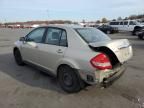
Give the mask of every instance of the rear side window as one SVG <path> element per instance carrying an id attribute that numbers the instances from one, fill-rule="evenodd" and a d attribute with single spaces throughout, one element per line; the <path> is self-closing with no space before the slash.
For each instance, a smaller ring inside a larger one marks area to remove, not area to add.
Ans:
<path id="1" fill-rule="evenodd" d="M 99 42 L 103 41 L 107 41 L 111 40 L 108 36 L 99 30 L 95 28 L 79 28 L 74 30 L 76 30 L 76 31 L 81 37 L 83 39 L 88 43 Z"/>
<path id="2" fill-rule="evenodd" d="M 67 46 L 67 36 L 66 31 L 63 30 L 62 33 L 60 40 L 60 46 Z"/>
<path id="3" fill-rule="evenodd" d="M 66 31 L 58 28 L 48 28 L 46 35 L 45 42 L 46 44 L 55 45 L 60 46 L 58 45 L 63 46 L 67 46 L 67 38 Z"/>

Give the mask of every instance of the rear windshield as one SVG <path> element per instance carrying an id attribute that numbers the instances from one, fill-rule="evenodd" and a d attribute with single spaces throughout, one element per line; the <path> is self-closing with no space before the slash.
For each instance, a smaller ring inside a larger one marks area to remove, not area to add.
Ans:
<path id="1" fill-rule="evenodd" d="M 76 29 L 75 29 L 78 34 L 88 43 L 92 43 L 96 42 L 107 41 L 111 40 L 108 36 L 99 30 L 95 28 L 78 28 Z"/>

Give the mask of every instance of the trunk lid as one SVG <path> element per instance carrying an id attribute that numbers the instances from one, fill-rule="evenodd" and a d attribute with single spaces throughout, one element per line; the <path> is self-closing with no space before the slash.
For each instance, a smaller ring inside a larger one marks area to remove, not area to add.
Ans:
<path id="1" fill-rule="evenodd" d="M 133 55 L 132 47 L 129 42 L 128 39 L 120 39 L 118 40 L 114 40 L 106 41 L 91 43 L 89 43 L 89 46 L 92 47 L 97 48 L 102 47 L 106 47 L 110 49 L 116 56 L 120 63 L 123 63 L 129 60 Z"/>

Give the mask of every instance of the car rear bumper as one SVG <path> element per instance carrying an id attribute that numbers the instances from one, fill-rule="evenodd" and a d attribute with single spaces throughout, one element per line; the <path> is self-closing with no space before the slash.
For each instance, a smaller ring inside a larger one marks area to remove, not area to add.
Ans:
<path id="1" fill-rule="evenodd" d="M 106 87 L 110 85 L 115 81 L 121 77 L 122 76 L 126 69 L 123 65 L 119 71 L 115 73 L 111 76 L 107 78 L 104 78 L 102 84 L 101 82 L 101 86 Z"/>
<path id="2" fill-rule="evenodd" d="M 95 85 L 96 84 L 102 86 L 106 86 L 110 85 L 116 80 L 120 78 L 126 69 L 127 68 L 123 65 L 121 66 L 119 66 L 112 70 L 98 71 L 100 70 L 98 70 L 94 72 L 86 72 L 82 71 L 84 72 L 81 71 L 80 75 L 83 80 L 87 83 L 91 85 Z"/>

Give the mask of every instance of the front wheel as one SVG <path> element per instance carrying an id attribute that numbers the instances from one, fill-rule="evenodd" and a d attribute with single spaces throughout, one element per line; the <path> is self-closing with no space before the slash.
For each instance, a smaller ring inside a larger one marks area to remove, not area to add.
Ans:
<path id="1" fill-rule="evenodd" d="M 73 69 L 68 66 L 63 66 L 59 68 L 58 73 L 58 80 L 60 84 L 60 85 L 64 91 L 69 92 L 67 93 L 72 93 L 79 92 L 80 91 L 82 87 L 81 86 L 82 82 L 84 85 L 84 83 L 80 78 L 74 69 Z"/>
<path id="2" fill-rule="evenodd" d="M 24 63 L 21 56 L 20 52 L 17 48 L 15 51 L 14 49 L 14 55 L 16 63 L 20 66 L 23 66 L 24 64 Z"/>

